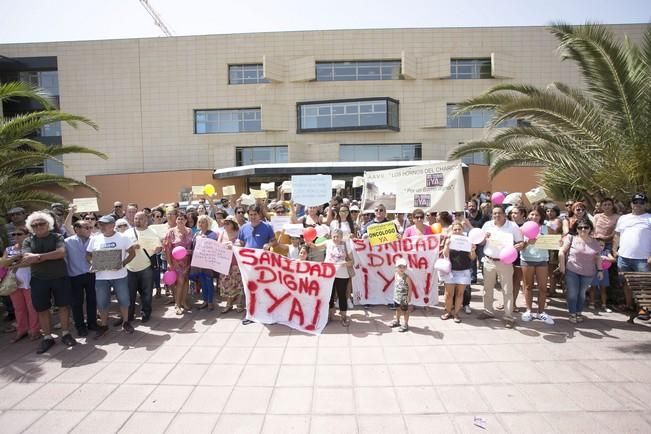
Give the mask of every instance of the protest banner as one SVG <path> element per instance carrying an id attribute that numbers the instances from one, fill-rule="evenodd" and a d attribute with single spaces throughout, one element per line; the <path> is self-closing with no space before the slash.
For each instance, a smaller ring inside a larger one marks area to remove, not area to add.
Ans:
<path id="1" fill-rule="evenodd" d="M 505 247 L 513 246 L 514 242 L 513 234 L 500 231 L 495 231 L 490 233 L 486 240 L 485 248 L 487 247 L 491 249 L 495 252 L 501 252 Z"/>
<path id="2" fill-rule="evenodd" d="M 536 239 L 534 244 L 532 244 L 535 248 L 543 250 L 560 250 L 561 245 L 561 241 L 562 235 L 558 234 L 552 234 L 548 235 L 541 235 Z"/>
<path id="3" fill-rule="evenodd" d="M 230 185 L 222 187 L 222 190 L 223 196 L 232 196 L 236 195 L 236 190 L 234 185 Z"/>
<path id="4" fill-rule="evenodd" d="M 449 246 L 450 250 L 469 252 L 471 251 L 471 243 L 467 236 L 460 235 L 450 235 L 450 242 Z"/>
<path id="5" fill-rule="evenodd" d="M 258 199 L 266 199 L 267 197 L 267 191 L 263 190 L 250 189 L 250 193 L 253 198 Z"/>
<path id="6" fill-rule="evenodd" d="M 275 233 L 283 230 L 284 225 L 289 224 L 290 224 L 291 220 L 291 216 L 277 216 L 279 215 L 271 217 L 271 224 Z"/>
<path id="7" fill-rule="evenodd" d="M 434 164 L 379 171 L 364 172 L 364 188 L 362 196 L 362 204 L 363 210 L 372 211 L 376 206 L 383 204 L 389 212 L 411 212 L 417 208 L 436 211 L 463 211 L 465 204 L 465 189 L 462 171 L 462 163 L 458 161 L 451 161 Z"/>
<path id="8" fill-rule="evenodd" d="M 91 272 L 117 270 L 123 268 L 122 263 L 122 249 L 108 249 L 106 250 L 96 250 L 92 252 L 92 257 Z"/>
<path id="9" fill-rule="evenodd" d="M 292 200 L 297 203 L 307 206 L 317 206 L 328 202 L 332 196 L 331 190 L 332 180 L 331 175 L 294 175 L 291 182 L 292 188 Z"/>
<path id="10" fill-rule="evenodd" d="M 355 273 L 352 279 L 353 293 L 357 303 L 366 304 L 385 304 L 393 302 L 393 284 L 395 273 L 396 261 L 401 258 L 407 260 L 408 266 L 407 273 L 412 279 L 415 285 L 412 294 L 412 304 L 418 306 L 432 306 L 438 304 L 438 277 L 434 268 L 434 264 L 439 255 L 439 249 L 441 241 L 441 235 L 422 236 L 403 238 L 392 243 L 375 246 L 371 246 L 368 240 L 362 239 L 351 240 L 354 262 Z"/>
<path id="11" fill-rule="evenodd" d="M 320 334 L 328 321 L 329 300 L 336 271 L 334 264 L 294 260 L 272 252 L 257 249 L 233 247 L 233 251 L 239 266 L 243 281 L 246 300 L 246 318 L 266 324 L 280 323 L 294 329 L 313 334 Z"/>
<path id="12" fill-rule="evenodd" d="M 261 183 L 260 188 L 260 189 L 268 192 L 270 191 L 274 191 L 275 189 L 275 184 L 274 182 L 271 182 L 267 183 Z"/>
<path id="13" fill-rule="evenodd" d="M 391 221 L 386 222 L 378 224 L 374 224 L 368 227 L 367 231 L 370 244 L 372 246 L 389 243 L 397 240 L 398 236 L 395 224 Z"/>
<path id="14" fill-rule="evenodd" d="M 79 213 L 91 212 L 95 212 L 99 211 L 98 201 L 96 197 L 91 197 L 87 198 L 77 198 L 73 199 L 73 204 L 76 205 L 76 212 Z"/>
<path id="15" fill-rule="evenodd" d="M 288 236 L 293 237 L 299 237 L 303 235 L 303 232 L 304 228 L 303 224 L 284 224 L 283 229 Z"/>
<path id="16" fill-rule="evenodd" d="M 292 192 L 292 186 L 291 181 L 285 180 L 287 181 L 283 181 L 280 188 L 281 192 L 290 193 Z"/>
<path id="17" fill-rule="evenodd" d="M 166 235 L 170 228 L 165 222 L 164 224 L 161 224 L 149 225 L 148 228 L 155 232 L 159 239 L 163 239 Z"/>
<path id="18" fill-rule="evenodd" d="M 210 269 L 222 274 L 229 274 L 233 254 L 232 250 L 227 247 L 223 244 L 209 238 L 201 237 L 197 237 L 195 245 L 192 254 L 191 266 L 206 269 Z"/>
<path id="19" fill-rule="evenodd" d="M 191 191 L 194 196 L 203 196 L 204 194 L 204 185 L 201 185 L 197 186 L 193 186 L 191 187 Z"/>

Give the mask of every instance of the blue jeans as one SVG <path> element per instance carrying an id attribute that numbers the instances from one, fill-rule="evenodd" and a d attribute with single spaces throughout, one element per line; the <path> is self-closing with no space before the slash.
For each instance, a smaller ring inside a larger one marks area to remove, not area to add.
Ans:
<path id="1" fill-rule="evenodd" d="M 110 288 L 113 287 L 115 291 L 120 307 L 129 307 L 130 303 L 130 297 L 128 283 L 128 277 L 123 277 L 125 278 L 110 280 L 96 280 L 95 285 L 97 303 L 97 307 L 100 312 L 106 312 L 109 308 L 111 299 Z"/>
<path id="2" fill-rule="evenodd" d="M 620 272 L 647 272 L 651 271 L 648 263 L 646 259 L 639 259 L 625 258 L 621 256 L 618 256 L 617 261 L 617 265 Z"/>
<path id="3" fill-rule="evenodd" d="M 583 276 L 566 269 L 565 277 L 568 309 L 570 314 L 579 314 L 582 312 L 585 302 L 586 291 L 590 286 L 594 276 Z"/>
<path id="4" fill-rule="evenodd" d="M 201 285 L 202 293 L 202 297 L 205 302 L 212 304 L 214 299 L 214 289 L 212 273 L 209 274 L 204 272 L 200 272 L 198 276 L 199 281 Z"/>

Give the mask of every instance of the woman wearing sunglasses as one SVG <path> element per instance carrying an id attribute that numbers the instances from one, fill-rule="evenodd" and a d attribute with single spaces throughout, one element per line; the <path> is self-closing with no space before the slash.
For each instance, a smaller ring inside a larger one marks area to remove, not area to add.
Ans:
<path id="1" fill-rule="evenodd" d="M 425 216 L 425 212 L 421 209 L 415 209 L 412 214 L 413 221 L 413 225 L 409 226 L 405 230 L 403 234 L 403 238 L 404 238 L 422 235 L 429 235 L 433 234 L 432 227 L 426 224 Z"/>
<path id="2" fill-rule="evenodd" d="M 599 280 L 603 280 L 603 272 L 601 268 L 601 247 L 598 241 L 592 237 L 593 224 L 587 217 L 576 221 L 576 230 L 578 235 L 569 234 L 565 239 L 563 246 L 559 253 L 559 266 L 561 273 L 565 273 L 569 319 L 570 323 L 581 323 L 586 319 L 582 314 L 587 290 L 596 274 Z"/>

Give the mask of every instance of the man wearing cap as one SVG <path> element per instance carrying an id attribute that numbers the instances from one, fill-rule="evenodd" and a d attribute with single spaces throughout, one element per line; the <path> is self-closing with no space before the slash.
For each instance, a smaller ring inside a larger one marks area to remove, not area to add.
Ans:
<path id="1" fill-rule="evenodd" d="M 484 247 L 484 293 L 483 297 L 484 311 L 479 315 L 479 319 L 493 318 L 496 314 L 493 306 L 495 285 L 498 275 L 503 291 L 506 328 L 513 328 L 514 324 L 513 311 L 513 265 L 500 260 L 500 253 L 502 249 L 513 245 L 517 250 L 521 250 L 524 246 L 522 233 L 514 222 L 507 220 L 504 210 L 499 206 L 494 206 L 492 212 L 492 220 L 485 223 L 482 228 L 486 235 L 486 243 Z"/>
<path id="2" fill-rule="evenodd" d="M 620 272 L 647 272 L 651 271 L 651 214 L 646 211 L 648 202 L 646 193 L 636 193 L 631 199 L 631 206 L 632 212 L 620 217 L 617 222 L 613 239 L 613 248 L 612 253 L 617 259 L 617 265 Z M 625 296 L 627 307 L 632 308 L 633 304 L 631 290 L 625 287 Z M 641 312 L 641 314 L 646 314 L 646 312 Z"/>
<path id="3" fill-rule="evenodd" d="M 108 315 L 111 298 L 110 288 L 113 287 L 118 300 L 122 317 L 122 329 L 129 334 L 134 332 L 133 326 L 128 322 L 129 314 L 130 298 L 126 266 L 135 256 L 135 250 L 131 245 L 130 240 L 115 231 L 115 221 L 112 215 L 105 215 L 98 220 L 101 232 L 91 238 L 86 250 L 88 259 L 91 264 L 91 270 L 95 271 L 96 277 L 95 283 L 97 304 L 102 324 L 97 330 L 96 339 L 104 335 L 108 330 Z M 99 256 L 99 252 L 114 251 L 120 251 L 118 261 L 113 269 L 97 269 L 93 264 L 93 255 Z"/>
<path id="4" fill-rule="evenodd" d="M 14 245 L 16 241 L 13 235 L 16 227 L 21 227 L 25 226 L 26 214 L 24 208 L 20 207 L 15 207 L 10 209 L 7 213 L 7 219 L 10 221 L 5 225 L 9 241 L 9 245 Z"/>

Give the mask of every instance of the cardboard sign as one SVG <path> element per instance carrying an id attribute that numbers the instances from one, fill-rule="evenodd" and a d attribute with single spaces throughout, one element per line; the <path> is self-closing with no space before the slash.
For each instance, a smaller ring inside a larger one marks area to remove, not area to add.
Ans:
<path id="1" fill-rule="evenodd" d="M 409 237 L 386 244 L 372 247 L 367 239 L 351 239 L 355 273 L 352 281 L 354 298 L 362 304 L 385 304 L 393 302 L 393 284 L 395 273 L 396 261 L 401 258 L 407 259 L 408 267 L 407 273 L 411 278 L 415 285 L 412 295 L 412 304 L 419 306 L 432 306 L 438 304 L 438 277 L 434 268 L 434 264 L 439 255 L 441 235 L 426 235 L 428 236 Z"/>
<path id="2" fill-rule="evenodd" d="M 291 193 L 292 191 L 292 185 L 291 181 L 283 181 L 281 185 L 280 189 L 282 192 Z"/>
<path id="3" fill-rule="evenodd" d="M 232 250 L 215 240 L 203 237 L 197 237 L 195 245 L 192 254 L 191 266 L 206 269 L 210 269 L 222 274 L 228 274 L 230 269 L 233 254 Z"/>
<path id="4" fill-rule="evenodd" d="M 90 270 L 92 272 L 103 271 L 118 270 L 123 268 L 122 263 L 122 249 L 108 249 L 106 250 L 96 250 L 92 252 L 92 262 Z"/>
<path id="5" fill-rule="evenodd" d="M 222 187 L 222 190 L 223 196 L 232 196 L 236 195 L 236 190 L 234 185 L 230 185 Z"/>
<path id="6" fill-rule="evenodd" d="M 283 230 L 283 227 L 291 222 L 291 217 L 289 216 L 274 216 L 272 217 L 271 218 L 271 224 L 275 233 Z"/>
<path id="7" fill-rule="evenodd" d="M 91 197 L 87 198 L 77 198 L 73 199 L 73 204 L 76 205 L 76 212 L 79 213 L 91 212 L 95 212 L 99 211 L 98 201 L 96 197 Z"/>
<path id="8" fill-rule="evenodd" d="M 251 195 L 242 194 L 240 198 L 240 204 L 243 205 L 254 205 L 256 202 L 255 198 Z"/>
<path id="9" fill-rule="evenodd" d="M 246 300 L 246 318 L 255 321 L 267 324 L 279 323 L 294 329 L 313 334 L 320 334 L 328 321 L 328 306 L 336 271 L 335 264 L 298 261 L 268 251 L 257 249 L 234 247 L 233 251 L 238 262 L 244 285 Z"/>
<path id="10" fill-rule="evenodd" d="M 495 257 L 499 257 L 500 252 L 506 247 L 514 245 L 514 239 L 513 234 L 500 231 L 495 231 L 490 233 L 490 237 L 486 241 L 484 249 L 484 253 L 488 256 Z"/>
<path id="11" fill-rule="evenodd" d="M 536 202 L 546 199 L 548 196 L 547 194 L 542 187 L 536 187 L 525 193 L 525 195 L 530 203 L 533 204 Z"/>
<path id="12" fill-rule="evenodd" d="M 303 224 L 284 224 L 283 229 L 288 236 L 293 237 L 299 237 L 303 235 L 303 232 L 304 228 Z"/>
<path id="13" fill-rule="evenodd" d="M 167 223 L 162 224 L 150 225 L 147 228 L 152 230 L 159 238 L 159 239 L 163 239 L 166 235 L 170 228 L 169 227 Z"/>
<path id="14" fill-rule="evenodd" d="M 355 176 L 353 179 L 352 183 L 352 187 L 355 188 L 363 187 L 364 183 L 364 177 L 360 176 Z"/>
<path id="15" fill-rule="evenodd" d="M 339 190 L 344 189 L 345 187 L 345 181 L 343 180 L 332 180 L 332 188 L 330 189 Z"/>
<path id="16" fill-rule="evenodd" d="M 199 196 L 204 195 L 204 185 L 201 185 L 197 186 L 193 186 L 191 187 L 191 191 L 194 196 Z"/>
<path id="17" fill-rule="evenodd" d="M 332 179 L 331 175 L 294 175 L 292 178 L 292 198 L 294 202 L 307 206 L 317 206 L 326 203 L 331 199 L 332 195 L 331 191 Z"/>
<path id="18" fill-rule="evenodd" d="M 258 199 L 266 199 L 267 197 L 267 191 L 263 190 L 250 189 L 250 193 L 253 198 Z"/>
<path id="19" fill-rule="evenodd" d="M 261 183 L 260 188 L 260 189 L 268 192 L 270 191 L 274 191 L 275 189 L 275 183 L 273 182 L 269 182 L 271 183 Z"/>
<path id="20" fill-rule="evenodd" d="M 364 181 L 364 190 L 362 196 L 362 207 L 364 211 L 372 211 L 378 204 L 383 204 L 389 212 L 409 213 L 418 208 L 435 211 L 463 210 L 465 205 L 465 189 L 462 170 L 462 163 L 458 161 L 450 161 L 441 163 L 378 171 L 365 172 Z"/>
<path id="21" fill-rule="evenodd" d="M 471 251 L 471 243 L 467 236 L 460 235 L 450 235 L 450 242 L 449 246 L 450 250 L 469 252 Z"/>
<path id="22" fill-rule="evenodd" d="M 539 235 L 535 242 L 534 246 L 538 249 L 545 250 L 560 250 L 561 244 L 562 235 L 558 234 L 552 234 L 548 235 Z"/>
<path id="23" fill-rule="evenodd" d="M 391 243 L 397 240 L 398 236 L 395 224 L 391 221 L 379 224 L 374 224 L 368 227 L 367 231 L 368 235 L 368 239 L 371 246 L 375 246 L 383 244 Z"/>

